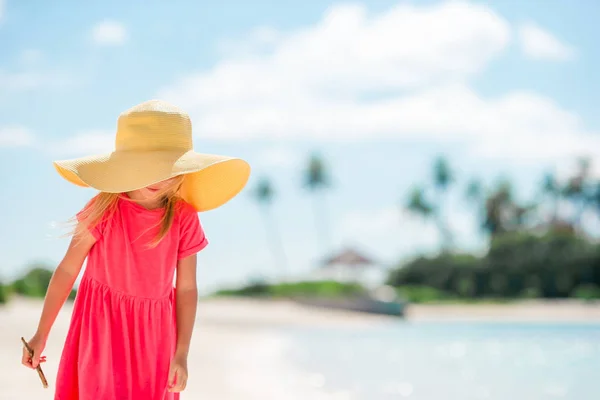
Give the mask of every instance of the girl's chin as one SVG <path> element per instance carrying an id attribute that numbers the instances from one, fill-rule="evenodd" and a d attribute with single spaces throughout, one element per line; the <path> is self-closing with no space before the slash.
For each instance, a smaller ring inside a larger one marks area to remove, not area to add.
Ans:
<path id="1" fill-rule="evenodd" d="M 141 201 L 151 201 L 156 200 L 157 196 L 156 193 L 148 192 L 144 192 L 141 197 L 142 197 Z"/>

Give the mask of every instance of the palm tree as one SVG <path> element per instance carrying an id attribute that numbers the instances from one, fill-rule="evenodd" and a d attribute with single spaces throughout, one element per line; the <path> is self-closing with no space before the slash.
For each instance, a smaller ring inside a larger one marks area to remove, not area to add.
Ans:
<path id="1" fill-rule="evenodd" d="M 499 184 L 497 188 L 489 195 L 485 201 L 485 218 L 483 222 L 483 228 L 492 238 L 508 231 L 509 218 L 510 211 L 512 204 L 512 194 L 511 187 L 507 181 Z"/>
<path id="2" fill-rule="evenodd" d="M 566 185 L 563 189 L 563 195 L 574 205 L 575 209 L 572 221 L 573 226 L 581 228 L 581 218 L 589 205 L 591 185 L 590 180 L 591 160 L 587 158 L 580 158 L 578 161 L 578 167 L 576 172 L 573 176 L 569 178 Z"/>
<path id="3" fill-rule="evenodd" d="M 409 194 L 408 200 L 404 206 L 411 213 L 427 218 L 432 218 L 436 223 L 441 239 L 441 246 L 442 252 L 447 252 L 451 250 L 453 240 L 452 235 L 447 222 L 442 212 L 443 205 L 447 191 L 454 178 L 450 167 L 447 161 L 443 157 L 439 157 L 434 161 L 433 172 L 433 183 L 436 190 L 437 198 L 437 205 L 428 200 L 425 194 L 425 188 L 421 187 L 415 187 Z"/>
<path id="4" fill-rule="evenodd" d="M 408 198 L 405 208 L 414 214 L 422 217 L 426 219 L 430 217 L 434 211 L 432 206 L 428 203 L 425 197 L 423 188 L 417 186 L 412 189 Z"/>
<path id="5" fill-rule="evenodd" d="M 542 190 L 543 194 L 547 196 L 550 200 L 552 204 L 552 213 L 550 225 L 554 225 L 558 220 L 558 214 L 560 202 L 561 194 L 561 189 L 557 180 L 553 173 L 549 172 L 544 175 L 542 186 Z"/>
<path id="6" fill-rule="evenodd" d="M 476 178 L 472 178 L 467 185 L 465 191 L 464 196 L 468 204 L 474 207 L 477 215 L 478 220 L 481 221 L 480 229 L 484 229 L 484 224 L 486 212 L 485 206 L 484 195 L 485 190 L 480 180 Z"/>
<path id="7" fill-rule="evenodd" d="M 259 181 L 253 193 L 255 199 L 258 203 L 262 211 L 268 238 L 274 260 L 276 266 L 279 265 L 285 275 L 287 271 L 287 259 L 279 231 L 276 222 L 271 213 L 271 208 L 274 195 L 274 191 L 270 181 L 264 177 L 259 180 Z"/>
<path id="8" fill-rule="evenodd" d="M 453 173 L 447 160 L 444 157 L 440 156 L 435 160 L 434 167 L 434 171 L 433 177 L 434 183 L 436 187 L 440 192 L 445 192 L 449 186 L 454 180 Z"/>
<path id="9" fill-rule="evenodd" d="M 480 181 L 476 179 L 472 179 L 467 186 L 465 193 L 466 200 L 478 209 L 478 215 L 481 222 L 480 226 L 483 232 L 487 234 L 492 238 L 506 232 L 522 229 L 525 225 L 531 212 L 536 207 L 533 205 L 522 205 L 517 203 L 514 199 L 512 185 L 509 181 L 505 179 L 499 182 L 495 188 L 486 195 L 483 186 Z"/>
<path id="10" fill-rule="evenodd" d="M 326 213 L 324 193 L 329 188 L 331 183 L 327 174 L 325 163 L 320 155 L 313 153 L 310 158 L 308 165 L 304 175 L 304 187 L 312 193 L 313 197 L 313 209 L 317 233 L 320 246 L 326 253 L 330 244 L 329 237 L 330 239 Z"/>
<path id="11" fill-rule="evenodd" d="M 497 187 L 490 193 L 485 202 L 485 218 L 483 222 L 483 228 L 489 233 L 492 238 L 504 233 L 518 231 L 524 229 L 532 212 L 537 208 L 535 204 L 520 204 L 514 199 L 512 183 L 505 179 L 498 183 Z"/>
<path id="12" fill-rule="evenodd" d="M 483 194 L 484 189 L 482 183 L 477 179 L 472 179 L 468 184 L 465 192 L 465 196 L 468 201 L 476 202 L 480 200 Z"/>
<path id="13" fill-rule="evenodd" d="M 600 218 L 600 180 L 599 180 L 593 184 L 592 189 L 590 195 L 590 202 L 594 208 L 597 217 Z"/>
<path id="14" fill-rule="evenodd" d="M 449 251 L 452 246 L 453 238 L 448 223 L 443 214 L 443 206 L 445 202 L 448 189 L 454 180 L 453 173 L 448 162 L 444 157 L 440 156 L 435 161 L 433 171 L 433 181 L 437 194 L 437 202 L 435 216 L 436 220 L 442 239 L 442 247 L 443 251 Z"/>

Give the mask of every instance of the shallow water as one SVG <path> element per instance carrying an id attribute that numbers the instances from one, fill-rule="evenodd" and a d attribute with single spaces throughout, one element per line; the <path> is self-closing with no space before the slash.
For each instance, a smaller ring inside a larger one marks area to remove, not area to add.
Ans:
<path id="1" fill-rule="evenodd" d="M 359 330 L 334 330 L 296 329 L 285 333 L 291 340 L 287 356 L 306 376 L 310 384 L 331 393 L 337 393 L 339 398 L 367 400 L 412 399 L 418 400 L 469 399 L 535 400 L 558 399 L 600 400 L 600 324 L 476 323 L 423 323 L 400 323 L 392 327 L 377 327 Z"/>

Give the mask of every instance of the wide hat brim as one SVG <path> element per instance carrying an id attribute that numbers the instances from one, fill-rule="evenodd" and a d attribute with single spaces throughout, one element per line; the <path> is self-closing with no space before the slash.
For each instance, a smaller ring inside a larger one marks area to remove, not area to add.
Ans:
<path id="1" fill-rule="evenodd" d="M 123 193 L 139 189 L 185 173 L 185 177 L 180 192 L 181 197 L 199 212 L 214 209 L 226 203 L 238 194 L 244 187 L 249 179 L 250 165 L 242 159 L 219 155 L 197 153 L 192 150 L 184 152 L 180 151 L 161 150 L 159 151 L 117 151 L 107 154 L 54 162 L 53 165 L 62 177 L 75 185 L 94 188 L 100 191 L 112 193 Z"/>

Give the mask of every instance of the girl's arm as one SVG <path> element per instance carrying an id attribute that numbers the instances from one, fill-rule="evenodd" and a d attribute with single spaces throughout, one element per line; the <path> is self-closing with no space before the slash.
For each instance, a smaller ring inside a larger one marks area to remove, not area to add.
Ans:
<path id="1" fill-rule="evenodd" d="M 24 363 L 33 368 L 37 367 L 41 353 L 44 349 L 47 338 L 59 312 L 69 295 L 86 257 L 96 240 L 87 230 L 83 229 L 73 237 L 66 253 L 63 259 L 54 272 L 50 281 L 46 294 L 41 315 L 36 333 L 30 341 L 30 345 L 34 351 L 34 359 L 28 362 L 26 354 L 24 351 Z"/>
<path id="2" fill-rule="evenodd" d="M 174 357 L 169 374 L 169 391 L 174 392 L 179 392 L 185 389 L 187 382 L 188 375 L 187 368 L 187 360 L 196 314 L 198 298 L 198 294 L 196 278 L 196 253 L 183 259 L 179 260 L 177 267 L 176 288 L 176 314 L 177 336 L 176 348 Z"/>
<path id="3" fill-rule="evenodd" d="M 176 304 L 177 334 L 176 355 L 187 356 L 189 348 L 197 310 L 198 294 L 196 276 L 196 266 L 197 260 L 196 253 L 183 259 L 179 260 L 177 268 L 176 287 Z"/>
<path id="4" fill-rule="evenodd" d="M 74 235 L 64 257 L 52 275 L 45 298 L 41 316 L 35 336 L 45 342 L 55 321 L 73 286 L 85 259 L 96 240 L 87 230 L 81 229 L 79 234 Z"/>
<path id="5" fill-rule="evenodd" d="M 96 240 L 87 230 L 81 230 L 82 233 L 75 235 L 72 239 L 65 255 L 53 274 L 49 284 L 45 298 L 43 309 L 36 334 L 42 337 L 47 337 L 54 322 L 59 312 L 71 291 L 74 283 L 91 248 Z"/>

